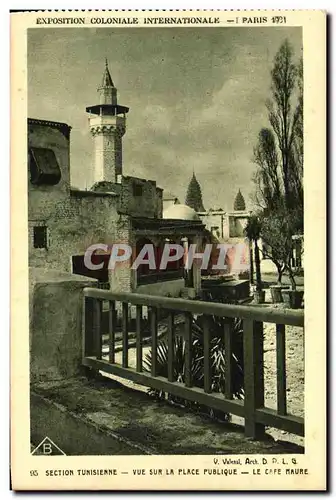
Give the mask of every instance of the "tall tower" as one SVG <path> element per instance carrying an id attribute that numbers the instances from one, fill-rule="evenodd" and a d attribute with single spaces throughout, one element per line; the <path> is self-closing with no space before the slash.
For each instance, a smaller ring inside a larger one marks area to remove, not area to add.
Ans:
<path id="1" fill-rule="evenodd" d="M 94 182 L 107 181 L 115 183 L 117 180 L 117 176 L 122 174 L 122 138 L 126 130 L 126 118 L 129 108 L 118 104 L 117 99 L 117 90 L 113 83 L 106 59 L 105 66 L 101 85 L 97 90 L 99 94 L 99 104 L 87 107 L 86 110 L 90 114 L 89 123 L 91 133 L 94 139 L 94 149 L 95 153 L 94 168 Z"/>

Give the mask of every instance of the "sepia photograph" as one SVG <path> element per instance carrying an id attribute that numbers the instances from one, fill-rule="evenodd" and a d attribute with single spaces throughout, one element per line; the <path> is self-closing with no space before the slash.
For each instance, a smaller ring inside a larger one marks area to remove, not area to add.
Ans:
<path id="1" fill-rule="evenodd" d="M 304 451 L 304 362 L 303 149 L 303 73 L 301 28 L 193 28 L 187 29 L 53 29 L 28 31 L 28 139 L 29 157 L 28 204 L 30 287 L 31 442 L 33 451 L 45 435 L 67 454 L 144 454 L 283 453 Z M 59 416 L 45 400 L 57 403 L 77 416 L 75 433 Z M 97 444 L 95 429 L 110 436 Z M 84 299 L 85 326 L 82 330 L 80 310 Z M 76 434 L 88 435 L 79 447 Z"/>
<path id="2" fill-rule="evenodd" d="M 12 348 L 12 452 L 18 489 L 150 489 L 238 490 L 323 488 L 325 470 L 325 399 L 324 246 L 325 205 L 324 44 L 324 13 L 303 11 L 242 12 L 228 11 L 119 11 L 39 12 L 13 15 L 13 72 L 12 141 L 12 231 L 13 235 Z M 322 259 L 313 261 L 319 251 Z"/>

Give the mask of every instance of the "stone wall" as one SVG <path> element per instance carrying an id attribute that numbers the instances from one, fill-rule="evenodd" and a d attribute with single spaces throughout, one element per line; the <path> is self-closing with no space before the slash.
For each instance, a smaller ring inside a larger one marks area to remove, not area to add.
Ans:
<path id="1" fill-rule="evenodd" d="M 130 292 L 134 290 L 135 276 L 136 271 L 131 269 L 132 261 L 131 258 L 126 261 L 117 263 L 114 269 L 109 269 L 109 274 L 110 290 L 117 292 Z M 115 243 L 131 245 L 132 248 L 136 248 L 134 244 L 130 217 L 127 215 L 119 215 L 116 225 L 116 236 Z"/>
<path id="2" fill-rule="evenodd" d="M 37 268 L 30 268 L 29 285 L 29 301 L 30 368 L 31 382 L 58 380 L 72 377 L 79 373 L 82 356 L 82 331 L 83 309 L 83 287 L 96 287 L 96 280 L 91 279 L 56 271 Z"/>
<path id="3" fill-rule="evenodd" d="M 98 131 L 98 127 L 90 129 L 93 134 L 94 140 L 94 156 L 95 160 L 94 171 L 94 182 L 107 181 L 112 182 L 116 182 L 116 176 L 122 174 L 122 141 L 123 129 L 120 129 L 115 126 L 105 126 L 103 130 Z"/>
<path id="4" fill-rule="evenodd" d="M 163 216 L 163 190 L 160 188 L 156 187 L 156 192 L 157 210 L 157 218 L 162 218 Z"/>
<path id="5" fill-rule="evenodd" d="M 156 187 L 156 182 L 151 180 L 147 180 L 134 177 L 122 177 L 122 185 L 119 209 L 121 213 L 139 217 L 158 218 L 162 217 L 162 190 Z"/>
<path id="6" fill-rule="evenodd" d="M 204 213 L 199 213 L 201 219 L 207 230 L 211 232 L 214 236 L 220 240 L 224 240 L 229 238 L 229 222 L 227 214 L 223 211 L 214 211 L 212 212 L 211 211 Z"/>
<path id="7" fill-rule="evenodd" d="M 229 216 L 230 238 L 236 238 L 240 237 L 240 238 L 244 237 L 244 230 L 247 224 L 248 220 L 248 216 L 246 216 L 246 214 L 241 215 L 237 214 L 233 214 Z"/>
<path id="8" fill-rule="evenodd" d="M 29 181 L 28 186 L 29 262 L 31 266 L 51 268 L 72 272 L 72 255 L 83 255 L 88 247 L 95 243 L 113 243 L 115 239 L 116 224 L 118 219 L 117 208 L 117 196 L 70 189 L 69 148 L 69 140 L 60 130 L 44 125 L 33 124 L 29 126 L 29 146 L 49 148 L 54 151 L 62 173 L 61 181 L 56 185 L 52 186 L 34 185 Z M 34 248 L 34 229 L 37 225 L 47 227 L 48 240 L 46 248 Z"/>

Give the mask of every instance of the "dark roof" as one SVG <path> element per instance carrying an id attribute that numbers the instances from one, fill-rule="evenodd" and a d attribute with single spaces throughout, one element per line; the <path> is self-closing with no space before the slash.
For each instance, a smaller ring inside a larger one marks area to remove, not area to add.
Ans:
<path id="1" fill-rule="evenodd" d="M 106 104 L 99 104 L 95 105 L 86 107 L 86 111 L 90 113 L 96 114 L 99 115 L 103 110 L 103 113 L 112 115 L 124 113 L 128 113 L 129 109 L 128 107 L 120 105 Z"/>
<path id="2" fill-rule="evenodd" d="M 116 194 L 114 190 L 119 189 L 120 186 L 115 183 L 116 182 L 106 181 L 98 181 L 91 186 L 90 191 L 94 192 L 98 192 L 102 193 L 103 192 Z"/>
<path id="3" fill-rule="evenodd" d="M 198 228 L 204 228 L 202 221 L 195 220 L 191 221 L 186 220 L 172 219 L 147 218 L 141 217 L 132 217 L 132 226 L 136 229 L 145 229 L 143 228 L 152 229 L 156 229 L 159 233 L 161 229 L 177 229 L 197 227 Z"/>
<path id="4" fill-rule="evenodd" d="M 113 196 L 113 197 L 117 196 L 116 194 L 109 192 L 100 192 L 87 190 L 83 190 L 72 188 L 70 190 L 70 195 L 75 197 L 79 197 L 80 198 L 93 196 L 94 197 L 104 197 Z"/>
<path id="5" fill-rule="evenodd" d="M 47 120 L 31 118 L 27 119 L 28 126 L 31 125 L 39 125 L 47 127 L 54 128 L 60 130 L 63 135 L 64 135 L 68 140 L 70 136 L 70 132 L 72 127 L 65 123 Z"/>
<path id="6" fill-rule="evenodd" d="M 151 179 L 141 178 L 133 176 L 128 176 L 124 175 L 123 178 L 123 179 L 139 181 L 147 183 L 150 183 L 156 185 L 156 181 Z"/>

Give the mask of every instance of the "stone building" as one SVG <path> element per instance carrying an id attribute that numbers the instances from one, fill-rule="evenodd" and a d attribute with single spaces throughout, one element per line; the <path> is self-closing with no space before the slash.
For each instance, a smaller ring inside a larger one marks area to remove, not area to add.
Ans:
<path id="1" fill-rule="evenodd" d="M 211 208 L 206 211 L 204 207 L 201 187 L 194 172 L 188 186 L 186 196 L 186 204 L 195 210 L 204 224 L 206 228 L 214 237 L 220 241 L 229 241 L 232 239 L 245 239 L 244 230 L 251 212 L 246 209 L 245 200 L 239 188 L 234 201 L 233 211 L 227 211 L 220 208 L 219 209 Z M 173 195 L 170 195 L 170 200 L 173 200 Z"/>
<path id="2" fill-rule="evenodd" d="M 239 190 L 235 199 L 234 206 L 232 211 L 226 211 L 222 209 L 214 209 L 212 208 L 199 214 L 206 227 L 212 234 L 215 237 L 222 241 L 240 240 L 245 238 L 244 230 L 251 212 L 241 207 L 245 207 L 245 202 L 240 190 Z M 238 198 L 239 204 L 237 204 L 237 196 Z"/>
<path id="3" fill-rule="evenodd" d="M 106 63 L 101 84 L 98 89 L 99 103 L 85 108 L 89 115 L 89 123 L 94 149 L 94 185 L 88 190 L 73 189 L 70 184 L 70 163 L 69 159 L 71 127 L 64 123 L 28 118 L 28 210 L 29 232 L 29 266 L 62 270 L 96 278 L 107 287 L 121 291 L 142 291 L 148 293 L 162 293 L 161 283 L 165 283 L 165 293 L 171 289 L 170 295 L 178 295 L 185 284 L 181 261 L 164 271 L 150 270 L 145 265 L 136 270 L 131 269 L 132 260 L 112 270 L 108 268 L 109 253 L 95 256 L 95 263 L 104 265 L 101 270 L 89 270 L 84 263 L 84 254 L 92 244 L 103 243 L 111 246 L 116 243 L 127 243 L 133 248 L 133 259 L 147 242 L 154 243 L 157 259 L 166 241 L 179 242 L 186 239 L 190 242 L 199 242 L 204 226 L 200 220 L 170 218 L 162 218 L 163 206 L 162 189 L 157 186 L 155 181 L 123 175 L 122 150 L 122 141 L 126 131 L 126 118 L 129 108 L 118 103 L 117 91 Z M 201 286 L 196 265 L 193 270 L 195 287 Z"/>

